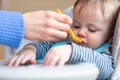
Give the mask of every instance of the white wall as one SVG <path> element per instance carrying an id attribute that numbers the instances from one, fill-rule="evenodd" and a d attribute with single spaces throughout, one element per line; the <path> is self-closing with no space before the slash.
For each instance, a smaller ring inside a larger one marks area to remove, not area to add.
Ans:
<path id="1" fill-rule="evenodd" d="M 3 6 L 2 4 L 2 9 L 9 10 L 13 10 L 11 11 L 15 10 L 25 12 L 29 11 L 42 10 L 40 9 L 47 10 L 56 10 L 56 8 L 60 8 L 62 10 L 72 5 L 73 5 L 76 0 L 2 0 Z"/>

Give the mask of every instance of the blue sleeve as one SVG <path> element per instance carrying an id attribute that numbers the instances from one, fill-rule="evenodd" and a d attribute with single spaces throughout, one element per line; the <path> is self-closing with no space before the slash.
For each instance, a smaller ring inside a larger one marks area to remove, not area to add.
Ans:
<path id="1" fill-rule="evenodd" d="M 13 12 L 0 10 L 0 44 L 6 45 L 11 47 L 16 48 L 19 46 L 22 39 L 24 35 L 24 28 L 23 17 L 21 13 L 19 12 Z"/>
<path id="2" fill-rule="evenodd" d="M 29 44 L 32 45 L 36 48 L 36 60 L 42 60 L 45 56 L 45 55 L 47 52 L 52 46 L 55 42 L 34 42 Z"/>
<path id="3" fill-rule="evenodd" d="M 106 50 L 100 53 L 99 53 L 95 51 L 90 48 L 84 47 L 79 45 L 75 43 L 72 43 L 72 47 L 73 49 L 72 54 L 68 62 L 69 63 L 71 64 L 72 62 L 72 64 L 81 62 L 85 62 L 83 63 L 88 62 L 94 64 L 98 67 L 99 71 L 98 80 L 103 80 L 107 78 L 113 73 L 114 69 L 114 63 L 113 58 L 109 51 L 110 50 Z"/>

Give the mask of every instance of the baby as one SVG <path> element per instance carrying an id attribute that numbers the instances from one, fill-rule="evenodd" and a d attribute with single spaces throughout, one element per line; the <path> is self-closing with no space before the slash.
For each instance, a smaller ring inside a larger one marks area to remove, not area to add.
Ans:
<path id="1" fill-rule="evenodd" d="M 114 63 L 110 48 L 111 48 L 111 43 L 109 43 L 109 41 L 113 35 L 115 26 L 115 22 L 116 22 L 119 9 L 119 0 L 77 0 L 74 5 L 73 14 L 73 22 L 72 29 L 76 36 L 82 39 L 83 42 L 80 44 L 78 44 L 74 42 L 69 38 L 68 41 L 62 42 L 34 42 L 27 45 L 17 54 L 13 56 L 13 58 L 8 61 L 7 60 L 7 65 L 10 66 L 18 66 L 19 64 L 23 64 L 28 61 L 32 64 L 36 64 L 36 60 L 41 60 L 42 58 L 44 59 L 43 64 L 46 66 L 52 66 L 56 64 L 59 66 L 63 66 L 65 64 L 71 64 L 84 63 L 88 63 L 95 64 L 97 68 L 98 66 L 99 71 L 98 80 L 102 80 L 106 79 L 113 73 L 114 69 Z"/>

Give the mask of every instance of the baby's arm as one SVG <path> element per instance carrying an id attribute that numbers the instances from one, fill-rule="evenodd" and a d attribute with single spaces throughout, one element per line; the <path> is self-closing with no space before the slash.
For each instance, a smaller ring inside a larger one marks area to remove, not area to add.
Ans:
<path id="1" fill-rule="evenodd" d="M 19 66 L 20 64 L 24 64 L 28 61 L 32 64 L 36 64 L 35 57 L 36 59 L 36 53 L 35 55 L 36 51 L 36 50 L 34 46 L 30 45 L 28 45 L 24 46 L 24 47 L 21 51 L 14 55 L 11 59 L 6 62 L 6 65 L 11 66 Z"/>
<path id="2" fill-rule="evenodd" d="M 58 66 L 62 67 L 69 59 L 71 55 L 72 49 L 72 48 L 71 44 L 66 44 L 65 42 L 65 46 L 64 44 L 63 46 L 64 42 L 59 42 L 61 43 L 58 43 L 52 46 L 55 46 L 51 48 L 47 53 L 44 59 L 44 65 L 47 66 L 53 66 L 57 64 Z M 59 46 L 58 47 L 58 45 L 59 45 Z"/>
<path id="3" fill-rule="evenodd" d="M 99 53 L 95 51 L 90 48 L 84 47 L 79 45 L 75 43 L 72 43 L 72 54 L 68 62 L 69 63 L 73 63 L 86 62 L 95 64 L 98 68 L 100 73 L 99 74 L 98 79 L 103 80 L 107 78 L 111 75 L 114 70 L 114 67 L 113 58 L 110 53 L 109 51 L 104 51 L 100 53 Z"/>
<path id="4" fill-rule="evenodd" d="M 39 60 L 44 59 L 45 56 L 48 51 L 52 46 L 52 45 L 56 43 L 54 42 L 34 42 L 29 44 L 32 45 L 36 48 L 36 60 Z"/>
<path id="5" fill-rule="evenodd" d="M 14 55 L 11 59 L 6 62 L 7 65 L 10 66 L 19 66 L 20 64 L 24 64 L 28 61 L 32 64 L 36 64 L 36 60 L 40 60 L 41 58 L 45 58 L 44 57 L 47 52 L 51 47 L 54 43 L 55 42 L 33 42 L 28 44 L 20 51 L 20 52 Z"/>

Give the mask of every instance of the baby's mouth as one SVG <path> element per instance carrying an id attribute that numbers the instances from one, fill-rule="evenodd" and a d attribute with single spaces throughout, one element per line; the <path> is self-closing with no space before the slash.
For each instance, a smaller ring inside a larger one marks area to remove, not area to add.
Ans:
<path id="1" fill-rule="evenodd" d="M 79 44 L 83 46 L 85 47 L 89 46 L 85 43 L 83 42 Z"/>

